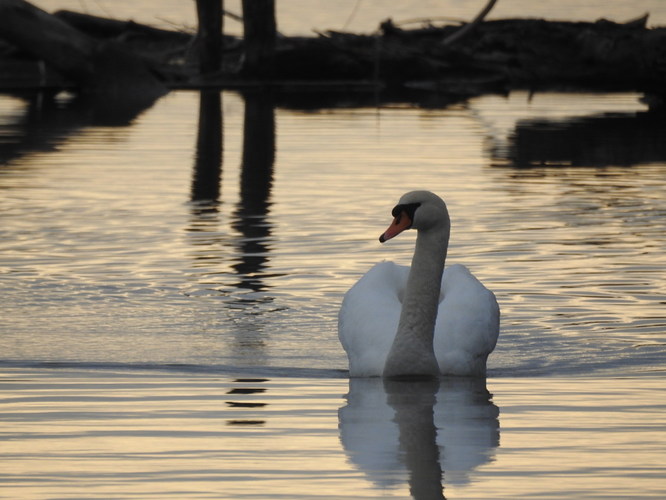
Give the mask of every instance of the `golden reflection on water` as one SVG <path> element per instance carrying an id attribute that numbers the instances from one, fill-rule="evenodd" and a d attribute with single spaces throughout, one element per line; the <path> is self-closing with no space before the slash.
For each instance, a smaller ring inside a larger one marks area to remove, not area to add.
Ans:
<path id="1" fill-rule="evenodd" d="M 666 388 L 662 377 L 636 379 L 600 379 L 576 378 L 568 379 L 514 380 L 494 379 L 491 384 L 496 404 L 501 407 L 502 441 L 497 461 L 490 470 L 485 470 L 492 479 L 486 486 L 480 481 L 459 497 L 494 498 L 498 491 L 512 490 L 516 498 L 550 497 L 555 498 L 658 498 L 664 494 L 664 471 L 661 463 L 666 437 L 662 402 L 652 399 Z"/>
<path id="2" fill-rule="evenodd" d="M 12 369 L 3 371 L 0 380 L 0 408 L 2 416 L 3 492 L 13 498 L 65 497 L 70 498 L 313 498 L 435 498 L 443 486 L 445 498 L 659 498 L 666 494 L 662 462 L 666 438 L 666 408 L 660 396 L 665 388 L 661 378 L 498 378 L 487 382 L 493 399 L 483 386 L 456 379 L 406 392 L 374 380 L 315 379 L 170 373 Z"/>
<path id="3" fill-rule="evenodd" d="M 343 293 L 372 263 L 386 259 L 408 264 L 414 240 L 410 234 L 381 246 L 376 237 L 388 222 L 390 209 L 404 190 L 426 187 L 445 196 L 453 221 L 449 261 L 466 263 L 497 294 L 503 311 L 503 332 L 489 367 L 503 373 L 584 373 L 590 370 L 648 370 L 658 366 L 663 348 L 664 257 L 664 147 L 649 134 L 662 133 L 658 125 L 623 142 L 619 131 L 643 124 L 645 108 L 634 94 L 603 95 L 514 93 L 507 97 L 486 96 L 438 110 L 397 107 L 334 109 L 313 112 L 277 106 L 259 95 L 241 96 L 174 92 L 138 117 L 131 127 L 59 128 L 58 109 L 28 148 L 8 146 L 10 157 L 0 177 L 6 195 L 0 200 L 3 262 L 8 288 L 5 310 L 11 326 L 0 340 L 9 359 L 78 359 L 88 362 L 160 363 L 164 360 L 194 364 L 344 368 L 345 360 L 335 335 L 337 309 Z M 582 129 L 598 139 L 598 130 L 613 130 L 615 141 L 589 158 L 567 149 L 568 163 L 597 162 L 587 166 L 546 166 L 553 156 L 550 141 L 577 136 Z M 540 140 L 526 148 L 518 138 L 521 130 L 539 133 Z M 319 358 L 314 363 L 308 353 L 314 340 Z M 16 115 L 16 101 L 8 100 L 7 108 Z M 631 166 L 612 164 L 617 157 Z M 6 134 L 19 134 L 6 124 Z"/>

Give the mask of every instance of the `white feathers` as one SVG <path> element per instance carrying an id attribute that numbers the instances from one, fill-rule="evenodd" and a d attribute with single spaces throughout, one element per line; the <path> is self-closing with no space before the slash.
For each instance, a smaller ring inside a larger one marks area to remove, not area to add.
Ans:
<path id="1" fill-rule="evenodd" d="M 411 268 L 388 262 L 377 263 L 346 293 L 338 317 L 339 338 L 348 356 L 350 377 L 421 375 L 433 375 L 437 368 L 441 375 L 474 376 L 485 376 L 487 358 L 494 348 L 499 334 L 499 307 L 494 295 L 463 265 L 452 265 L 442 272 L 447 251 L 450 224 L 446 206 L 442 200 L 432 193 L 420 191 L 405 194 L 393 211 L 396 218 L 392 229 L 401 217 L 413 216 L 413 228 L 418 230 L 416 248 Z M 441 274 L 441 286 L 432 278 Z M 432 361 L 433 351 L 437 366 Z M 407 211 L 407 206 L 412 209 L 411 215 Z"/>
<path id="2" fill-rule="evenodd" d="M 471 376 L 485 376 L 487 357 L 495 347 L 499 332 L 499 307 L 492 292 L 483 286 L 464 265 L 456 264 L 444 269 L 437 319 L 435 326 L 433 345 L 440 372 L 444 375 Z M 383 262 L 375 265 L 346 293 L 338 317 L 339 338 L 348 355 L 350 376 L 355 377 L 381 376 L 390 349 L 396 334 L 402 305 L 401 301 L 409 272 L 409 267 L 398 265 L 392 262 Z"/>

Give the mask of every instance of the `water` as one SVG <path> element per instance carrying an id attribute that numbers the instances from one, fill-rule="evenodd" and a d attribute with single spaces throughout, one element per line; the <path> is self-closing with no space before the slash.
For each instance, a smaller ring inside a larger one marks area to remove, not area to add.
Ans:
<path id="1" fill-rule="evenodd" d="M 0 435 L 3 441 L 0 495 L 4 498 L 109 498 L 324 499 L 392 498 L 441 499 L 442 486 L 446 499 L 531 498 L 664 498 L 663 450 L 666 444 L 662 378 L 601 379 L 591 378 L 498 378 L 490 381 L 495 395 L 491 398 L 484 385 L 462 380 L 443 381 L 440 387 L 410 383 L 408 389 L 374 380 L 317 379 L 296 377 L 234 378 L 197 374 L 57 370 L 43 371 L 16 369 L 0 380 Z"/>
<path id="2" fill-rule="evenodd" d="M 0 490 L 9 498 L 440 498 L 442 487 L 447 498 L 659 498 L 665 496 L 661 455 L 666 441 L 663 403 L 665 233 L 663 121 L 631 94 L 526 94 L 480 97 L 439 110 L 396 106 L 303 111 L 273 104 L 262 95 L 173 92 L 126 126 L 108 126 L 102 117 L 71 109 L 64 95 L 55 107 L 4 96 L 1 100 L 0 278 L 4 292 L 0 332 L 0 432 L 5 442 Z M 378 381 L 347 381 L 345 356 L 336 338 L 336 314 L 343 294 L 373 262 L 387 258 L 408 264 L 414 237 L 406 234 L 382 246 L 376 240 L 390 220 L 390 210 L 403 191 L 424 186 L 445 197 L 454 220 L 449 261 L 466 263 L 496 293 L 502 309 L 502 330 L 496 351 L 490 356 L 488 382 L 443 381 L 439 386 L 415 385 L 406 392 Z M 208 119 L 199 127 L 199 104 Z"/>
<path id="3" fill-rule="evenodd" d="M 209 174 L 209 153 L 196 151 L 200 94 L 194 92 L 173 92 L 139 117 L 131 127 L 75 127 L 60 120 L 61 110 L 47 110 L 27 142 L 20 116 L 29 111 L 25 103 L 8 97 L 2 98 L 5 161 L 0 176 L 0 244 L 4 300 L 0 348 L 3 363 L 68 363 L 158 366 L 177 363 L 209 370 L 268 369 L 321 371 L 324 376 L 343 376 L 347 360 L 337 341 L 336 315 L 342 295 L 372 263 L 388 258 L 407 264 L 411 257 L 413 234 L 380 246 L 376 239 L 390 220 L 390 209 L 405 190 L 425 187 L 442 195 L 448 202 L 453 224 L 449 261 L 466 263 L 496 294 L 502 308 L 502 338 L 489 363 L 490 375 L 633 374 L 663 369 L 665 317 L 664 147 L 658 139 L 665 132 L 659 116 L 652 118 L 635 95 L 542 94 L 480 97 L 445 109 L 426 110 L 407 107 L 339 109 L 305 112 L 248 101 L 263 113 L 269 133 L 247 125 L 246 151 L 262 151 L 274 144 L 275 156 L 243 154 L 244 100 L 234 93 L 223 94 L 223 152 L 221 172 L 212 171 L 214 186 L 220 185 L 219 203 L 208 203 L 210 184 L 196 179 Z M 36 100 L 29 113 L 39 112 Z"/>

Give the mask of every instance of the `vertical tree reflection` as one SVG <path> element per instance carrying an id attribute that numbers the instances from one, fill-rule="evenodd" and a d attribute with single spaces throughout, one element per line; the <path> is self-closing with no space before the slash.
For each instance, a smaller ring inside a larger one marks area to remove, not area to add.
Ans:
<path id="1" fill-rule="evenodd" d="M 213 206 L 218 202 L 220 194 L 220 185 L 222 165 L 222 151 L 223 147 L 222 134 L 222 99 L 220 90 L 202 90 L 200 94 L 199 109 L 199 121 L 194 169 L 191 191 L 191 201 L 196 202 L 201 202 L 205 205 Z"/>
<path id="2" fill-rule="evenodd" d="M 209 273 L 223 274 L 224 260 L 223 253 L 228 253 L 229 247 L 236 247 L 230 266 L 238 277 L 238 282 L 231 284 L 235 288 L 246 291 L 259 292 L 267 287 L 262 281 L 262 271 L 267 265 L 271 227 L 268 220 L 275 154 L 275 121 L 272 95 L 266 92 L 250 92 L 245 95 L 245 108 L 239 201 L 231 217 L 231 228 L 237 232 L 238 237 L 220 230 L 219 205 L 222 164 L 222 123 L 221 100 L 219 91 L 201 91 L 199 125 L 194 171 L 191 190 L 191 200 L 193 204 L 193 219 L 189 231 L 201 233 L 196 243 L 203 251 L 200 256 L 205 256 Z M 209 268 L 213 261 L 218 263 L 217 271 Z M 238 301 L 248 300 L 253 301 L 258 299 L 239 297 Z"/>
<path id="3" fill-rule="evenodd" d="M 267 219 L 270 206 L 270 196 L 273 179 L 273 169 L 275 157 L 275 121 L 273 99 L 269 91 L 258 91 L 244 93 L 245 105 L 242 164 L 240 183 L 240 200 L 235 211 L 232 225 L 241 235 L 239 253 L 240 259 L 233 267 L 241 278 L 239 287 L 259 291 L 265 288 L 261 280 L 261 273 L 268 259 L 268 241 L 271 235 L 271 226 Z"/>
<path id="4" fill-rule="evenodd" d="M 265 335 L 267 320 L 263 313 L 281 310 L 273 305 L 274 298 L 266 293 L 265 270 L 269 259 L 271 226 L 268 220 L 275 154 L 275 122 L 272 96 L 261 92 L 245 94 L 244 136 L 238 203 L 234 208 L 227 226 L 223 218 L 225 211 L 221 210 L 222 138 L 222 117 L 220 92 L 212 91 L 201 91 L 198 138 L 191 189 L 192 213 L 189 235 L 193 248 L 193 279 L 196 288 L 190 293 L 202 296 L 210 295 L 222 298 L 222 304 L 216 301 L 208 325 L 217 324 L 222 332 L 231 333 L 228 353 L 233 362 L 244 360 L 252 364 L 265 364 Z"/>

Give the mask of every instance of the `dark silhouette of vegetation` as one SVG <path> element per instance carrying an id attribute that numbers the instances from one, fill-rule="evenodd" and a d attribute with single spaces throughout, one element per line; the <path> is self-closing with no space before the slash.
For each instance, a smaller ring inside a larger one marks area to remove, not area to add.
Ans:
<path id="1" fill-rule="evenodd" d="M 666 28 L 646 28 L 647 16 L 623 24 L 602 20 L 595 22 L 557 22 L 535 19 L 483 20 L 496 1 L 490 0 L 474 21 L 466 25 L 435 26 L 430 24 L 406 30 L 387 19 L 375 34 L 357 34 L 327 31 L 314 37 L 286 37 L 277 35 L 274 0 L 247 0 L 243 2 L 245 39 L 222 35 L 222 1 L 198 0 L 199 27 L 196 35 L 158 29 L 128 21 L 113 20 L 65 11 L 50 14 L 22 0 L 0 0 L 0 80 L 0 88 L 72 88 L 91 93 L 149 102 L 170 88 L 247 87 L 269 84 L 283 90 L 305 85 L 408 95 L 426 92 L 465 97 L 486 92 L 504 92 L 513 88 L 609 90 L 635 90 L 662 96 L 666 81 Z M 653 103 L 663 102 L 659 96 Z"/>

